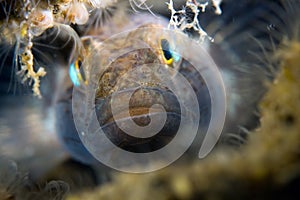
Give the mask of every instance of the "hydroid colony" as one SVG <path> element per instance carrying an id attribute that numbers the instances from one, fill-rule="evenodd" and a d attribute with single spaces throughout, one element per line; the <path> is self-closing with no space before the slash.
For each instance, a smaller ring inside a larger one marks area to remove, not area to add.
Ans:
<path id="1" fill-rule="evenodd" d="M 40 78 L 46 75 L 45 67 L 34 67 L 34 56 L 32 52 L 32 49 L 34 45 L 33 40 L 34 38 L 40 36 L 47 29 L 54 27 L 54 26 L 67 31 L 69 36 L 75 41 L 74 49 L 80 52 L 80 41 L 79 37 L 70 26 L 70 24 L 77 24 L 81 25 L 87 23 L 89 16 L 89 10 L 104 8 L 114 1 L 101 2 L 95 1 L 85 1 L 87 2 L 79 1 L 61 0 L 55 1 L 36 1 L 28 0 L 24 1 L 1 1 L 3 15 L 1 23 L 1 42 L 15 47 L 15 54 L 13 64 L 17 74 L 22 76 L 24 82 L 29 79 L 34 82 L 33 85 L 33 94 L 41 98 L 40 87 Z"/>

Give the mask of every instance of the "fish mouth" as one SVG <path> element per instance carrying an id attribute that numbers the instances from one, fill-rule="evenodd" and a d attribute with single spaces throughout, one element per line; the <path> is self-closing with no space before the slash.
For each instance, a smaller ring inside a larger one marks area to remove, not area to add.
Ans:
<path id="1" fill-rule="evenodd" d="M 95 103 L 96 107 L 96 113 L 98 121 L 103 131 L 110 141 L 120 148 L 127 151 L 138 153 L 144 153 L 156 151 L 169 143 L 175 136 L 179 127 L 181 119 L 181 114 L 180 105 L 175 95 L 169 90 L 161 88 L 139 87 L 115 92 L 113 95 L 110 95 L 105 98 L 96 99 Z M 166 115 L 166 119 L 161 129 L 153 136 L 147 137 L 147 132 L 144 131 L 143 127 L 147 126 L 151 122 L 151 126 L 161 126 L 155 123 L 162 123 L 158 120 L 150 121 L 153 119 L 159 119 L 162 115 Z M 136 133 L 141 137 L 136 137 L 128 133 L 118 126 L 118 124 L 128 124 L 132 121 L 142 129 Z M 157 108 L 151 106 L 157 104 L 163 106 L 164 110 Z M 114 107 L 114 112 L 112 112 L 112 104 Z M 115 101 L 113 105 L 111 101 Z"/>

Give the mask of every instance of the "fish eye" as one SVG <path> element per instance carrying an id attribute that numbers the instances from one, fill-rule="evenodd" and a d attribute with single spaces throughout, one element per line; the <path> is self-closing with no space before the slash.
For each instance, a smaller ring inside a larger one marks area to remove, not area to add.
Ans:
<path id="1" fill-rule="evenodd" d="M 166 39 L 161 39 L 160 41 L 160 45 L 162 52 L 162 56 L 165 63 L 169 65 L 173 64 L 174 61 L 177 62 L 180 60 L 180 56 L 179 55 L 175 53 L 168 40 Z"/>
<path id="2" fill-rule="evenodd" d="M 160 44 L 160 45 L 162 49 L 163 58 L 165 62 L 165 63 L 169 65 L 173 63 L 173 59 L 172 52 L 170 50 L 170 45 L 168 41 L 169 40 L 164 39 L 161 39 Z"/>
<path id="3" fill-rule="evenodd" d="M 79 87 L 83 81 L 86 85 L 87 83 L 87 82 L 84 71 L 82 67 L 82 62 L 80 58 L 78 59 L 70 65 L 69 72 L 69 73 L 71 80 L 76 87 Z"/>

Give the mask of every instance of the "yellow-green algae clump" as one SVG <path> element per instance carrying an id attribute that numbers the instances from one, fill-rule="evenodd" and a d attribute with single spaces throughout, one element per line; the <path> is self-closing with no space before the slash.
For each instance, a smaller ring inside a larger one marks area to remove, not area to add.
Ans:
<path id="1" fill-rule="evenodd" d="M 249 135 L 249 139 L 247 144 L 237 151 L 227 150 L 220 148 L 207 158 L 203 160 L 194 161 L 193 163 L 185 164 L 179 166 L 174 165 L 154 173 L 143 175 L 123 174 L 119 174 L 115 176 L 113 181 L 94 190 L 72 195 L 66 198 L 70 200 L 85 199 L 141 199 L 145 200 L 150 199 L 242 199 L 284 199 L 297 198 L 296 195 L 300 195 L 298 190 L 300 186 L 300 69 L 299 65 L 300 61 L 300 43 L 296 41 L 292 41 L 287 45 L 276 53 L 276 57 L 281 61 L 281 69 L 273 83 L 269 85 L 269 90 L 260 104 L 261 114 L 261 127 Z"/>

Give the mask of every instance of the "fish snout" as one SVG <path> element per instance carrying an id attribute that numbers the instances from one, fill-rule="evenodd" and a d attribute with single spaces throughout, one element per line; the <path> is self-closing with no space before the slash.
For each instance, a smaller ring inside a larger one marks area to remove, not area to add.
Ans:
<path id="1" fill-rule="evenodd" d="M 118 147 L 130 152 L 143 153 L 154 151 L 163 147 L 169 143 L 177 133 L 181 119 L 181 114 L 180 105 L 175 95 L 169 90 L 156 87 L 155 88 L 147 87 L 139 87 L 118 91 L 106 98 L 98 99 L 96 101 L 96 114 L 101 127 L 107 137 Z"/>

